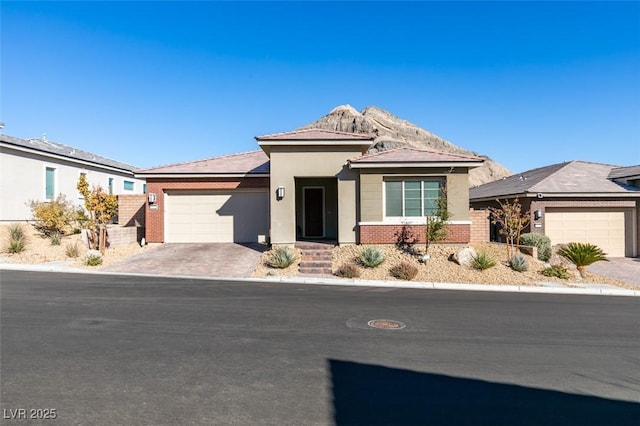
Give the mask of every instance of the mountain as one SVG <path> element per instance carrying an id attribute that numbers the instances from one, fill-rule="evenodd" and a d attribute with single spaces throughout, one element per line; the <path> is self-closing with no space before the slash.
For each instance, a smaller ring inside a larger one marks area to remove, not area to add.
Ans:
<path id="1" fill-rule="evenodd" d="M 350 105 L 343 105 L 335 108 L 325 116 L 314 122 L 303 126 L 299 129 L 315 128 L 354 133 L 367 133 L 376 135 L 374 142 L 367 152 L 377 152 L 404 146 L 408 146 L 420 149 L 429 149 L 454 153 L 478 156 L 477 153 L 464 149 L 430 132 L 396 116 L 385 110 L 371 105 L 359 112 Z M 512 174 L 507 168 L 485 156 L 480 156 L 485 159 L 485 164 L 481 167 L 471 170 L 469 176 L 470 186 L 474 186 L 500 179 Z"/>

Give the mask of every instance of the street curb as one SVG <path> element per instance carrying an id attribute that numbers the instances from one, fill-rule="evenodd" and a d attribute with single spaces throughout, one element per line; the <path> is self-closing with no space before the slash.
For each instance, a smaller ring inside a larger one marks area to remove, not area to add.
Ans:
<path id="1" fill-rule="evenodd" d="M 640 290 L 602 288 L 598 289 L 523 286 L 517 285 L 495 285 L 452 283 L 418 282 L 388 281 L 362 280 L 315 277 L 276 277 L 254 278 L 220 277 L 210 277 L 183 275 L 161 275 L 153 274 L 95 271 L 54 265 L 38 264 L 40 265 L 8 264 L 0 264 L 0 270 L 12 270 L 38 272 L 50 272 L 84 274 L 109 275 L 158 278 L 173 278 L 212 281 L 221 281 L 273 283 L 321 285 L 390 288 L 413 289 L 449 290 L 464 291 L 500 292 L 512 292 L 546 294 L 558 294 L 612 296 L 640 297 Z"/>

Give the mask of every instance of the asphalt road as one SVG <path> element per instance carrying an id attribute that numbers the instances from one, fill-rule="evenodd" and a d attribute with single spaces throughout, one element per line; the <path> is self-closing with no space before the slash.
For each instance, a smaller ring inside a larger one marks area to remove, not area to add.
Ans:
<path id="1" fill-rule="evenodd" d="M 546 295 L 250 283 L 6 271 L 0 275 L 0 371 L 2 419 L 7 424 L 35 424 L 31 417 L 56 416 L 40 424 L 132 425 L 221 424 L 256 425 L 356 424 L 505 425 L 640 424 L 640 299 L 632 297 Z M 399 320 L 407 326 L 397 330 L 373 329 L 366 324 L 375 319 Z"/>

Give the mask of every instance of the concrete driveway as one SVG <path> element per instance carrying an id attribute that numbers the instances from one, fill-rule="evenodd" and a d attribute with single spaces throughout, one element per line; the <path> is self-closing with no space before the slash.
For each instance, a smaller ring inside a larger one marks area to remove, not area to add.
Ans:
<path id="1" fill-rule="evenodd" d="M 634 285 L 640 288 L 640 258 L 609 258 L 609 262 L 597 262 L 587 267 L 587 271 L 589 271 L 604 276 L 619 280 L 628 284 Z"/>
<path id="2" fill-rule="evenodd" d="M 103 268 L 102 271 L 109 272 L 144 273 L 149 274 L 195 276 L 235 278 L 250 277 L 257 264 L 262 253 L 266 250 L 266 246 L 255 244 L 244 245 L 231 243 L 192 243 L 188 244 L 165 244 L 119 263 Z"/>

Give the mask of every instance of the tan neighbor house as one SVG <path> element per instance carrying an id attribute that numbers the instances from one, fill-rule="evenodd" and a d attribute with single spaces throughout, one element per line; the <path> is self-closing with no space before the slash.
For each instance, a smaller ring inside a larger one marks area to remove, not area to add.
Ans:
<path id="1" fill-rule="evenodd" d="M 434 214 L 441 188 L 446 190 L 448 207 L 452 214 L 448 243 L 468 243 L 470 231 L 468 188 L 468 169 L 482 165 L 483 160 L 479 157 L 403 148 L 365 155 L 375 136 L 313 129 L 255 137 L 262 150 L 143 170 L 135 175 L 147 180 L 147 187 L 153 201 L 147 204 L 146 238 L 150 242 L 233 242 L 250 243 L 269 237 L 272 244 L 292 245 L 301 240 L 324 240 L 343 244 L 366 243 L 395 243 L 403 226 L 419 240 L 423 240 L 425 216 Z"/>

